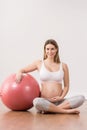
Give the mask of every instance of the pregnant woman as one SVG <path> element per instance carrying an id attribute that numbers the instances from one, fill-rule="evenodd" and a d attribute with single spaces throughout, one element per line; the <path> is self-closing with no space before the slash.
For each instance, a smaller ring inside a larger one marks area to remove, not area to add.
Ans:
<path id="1" fill-rule="evenodd" d="M 16 75 L 16 80 L 18 83 L 21 82 L 22 78 L 22 74 L 24 73 L 28 73 L 33 71 L 38 70 L 40 76 L 41 86 L 41 96 L 33 100 L 34 107 L 39 111 L 43 113 L 47 112 L 58 113 L 69 113 L 79 114 L 80 111 L 77 108 L 83 104 L 85 100 L 85 97 L 82 95 L 78 95 L 73 97 L 67 98 L 65 98 L 69 90 L 69 71 L 68 67 L 66 63 L 60 61 L 59 54 L 59 48 L 57 42 L 53 39 L 49 39 L 45 42 L 44 47 L 44 53 L 43 60 L 38 60 L 36 61 L 24 68 L 19 70 Z"/>

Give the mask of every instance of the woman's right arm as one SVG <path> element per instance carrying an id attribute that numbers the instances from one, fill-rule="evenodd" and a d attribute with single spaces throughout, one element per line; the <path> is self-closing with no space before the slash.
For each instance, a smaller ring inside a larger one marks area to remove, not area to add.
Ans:
<path id="1" fill-rule="evenodd" d="M 37 70 L 38 70 L 40 61 L 36 61 L 34 62 L 31 64 L 30 64 L 26 67 L 19 70 L 16 74 L 16 82 L 19 83 L 22 79 L 22 75 L 25 73 L 31 72 Z"/>

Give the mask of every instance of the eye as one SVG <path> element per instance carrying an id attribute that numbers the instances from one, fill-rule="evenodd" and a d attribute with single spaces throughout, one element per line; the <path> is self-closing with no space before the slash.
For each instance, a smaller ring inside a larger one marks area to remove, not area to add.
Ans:
<path id="1" fill-rule="evenodd" d="M 51 48 L 51 50 L 55 50 L 55 48 Z"/>
<path id="2" fill-rule="evenodd" d="M 49 50 L 49 48 L 46 48 L 46 50 Z"/>

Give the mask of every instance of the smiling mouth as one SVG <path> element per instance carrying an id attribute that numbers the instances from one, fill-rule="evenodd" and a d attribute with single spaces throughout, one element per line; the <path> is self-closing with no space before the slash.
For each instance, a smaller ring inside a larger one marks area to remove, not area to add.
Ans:
<path id="1" fill-rule="evenodd" d="M 49 56 L 53 56 L 53 54 L 49 54 Z"/>

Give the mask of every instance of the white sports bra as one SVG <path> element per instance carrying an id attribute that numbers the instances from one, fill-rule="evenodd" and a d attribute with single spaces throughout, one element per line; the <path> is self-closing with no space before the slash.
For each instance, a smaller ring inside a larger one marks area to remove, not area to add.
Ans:
<path id="1" fill-rule="evenodd" d="M 48 70 L 45 66 L 44 62 L 42 62 L 42 64 L 39 74 L 40 74 L 40 78 L 41 82 L 48 81 L 55 81 L 59 83 L 62 83 L 62 81 L 64 77 L 64 72 L 62 67 L 62 63 L 60 63 L 60 67 L 58 71 L 52 72 Z"/>

